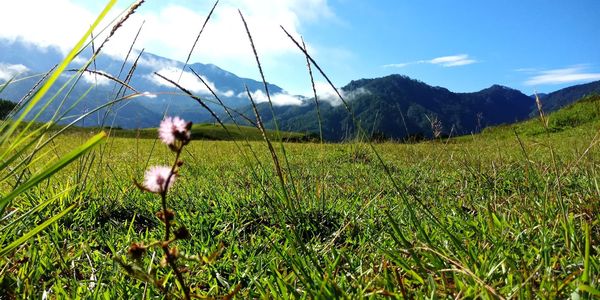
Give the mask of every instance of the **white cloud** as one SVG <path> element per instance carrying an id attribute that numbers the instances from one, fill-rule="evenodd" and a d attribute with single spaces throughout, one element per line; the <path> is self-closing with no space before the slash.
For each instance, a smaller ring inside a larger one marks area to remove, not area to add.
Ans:
<path id="1" fill-rule="evenodd" d="M 448 67 L 461 66 L 475 63 L 477 61 L 468 57 L 470 56 L 466 54 L 459 54 L 461 55 L 446 56 L 435 58 L 428 61 L 427 62 L 431 64 L 441 65 L 444 67 Z"/>
<path id="2" fill-rule="evenodd" d="M 326 82 L 315 82 L 315 87 L 317 94 L 318 100 L 327 102 L 333 106 L 338 106 L 342 104 L 342 102 L 335 90 Z M 345 91 L 337 87 L 337 90 L 343 98 L 347 101 L 352 101 L 356 97 L 365 94 L 370 93 L 365 88 L 360 88 L 350 91 Z"/>
<path id="3" fill-rule="evenodd" d="M 303 56 L 278 26 L 282 25 L 296 38 L 310 25 L 339 24 L 340 20 L 335 15 L 328 0 L 221 0 L 198 42 L 190 61 L 215 64 L 240 76 L 255 79 L 259 78 L 255 62 L 245 30 L 237 10 L 242 11 L 249 26 L 267 79 L 297 90 L 301 90 L 297 73 L 288 77 L 291 63 L 303 63 Z M 185 61 L 192 45 L 214 1 L 149 1 L 142 5 L 117 32 L 103 48 L 103 54 L 122 59 L 126 54 L 140 26 L 144 24 L 134 48 L 180 61 Z M 0 12 L 0 38 L 20 39 L 32 45 L 44 47 L 56 46 L 66 54 L 76 42 L 86 31 L 102 9 L 105 2 L 81 0 L 20 0 L 4 2 Z M 110 20 L 120 20 L 119 16 L 133 0 L 119 2 L 110 12 L 94 32 L 96 48 L 111 30 Z M 317 47 L 306 41 L 309 52 L 314 56 L 332 56 L 329 49 L 322 46 Z M 343 61 L 348 59 L 336 54 L 330 61 Z M 82 52 L 89 57 L 90 48 Z"/>
<path id="4" fill-rule="evenodd" d="M 308 102 L 312 103 L 314 98 L 314 94 L 310 94 L 308 97 L 292 95 L 286 92 L 273 94 L 272 93 L 271 98 L 273 105 L 277 106 L 292 105 L 298 106 L 307 104 Z M 315 87 L 317 94 L 318 102 L 326 102 L 333 106 L 338 106 L 343 103 L 333 88 L 326 82 L 315 82 Z M 351 91 L 345 91 L 339 88 L 336 89 L 347 102 L 352 101 L 355 97 L 369 93 L 369 91 L 363 88 L 359 88 Z M 256 103 L 268 102 L 268 99 L 265 93 L 260 89 L 250 93 L 253 99 Z M 242 98 L 248 97 L 247 96 L 246 92 L 237 94 L 237 97 Z"/>
<path id="5" fill-rule="evenodd" d="M 240 9 L 246 18 L 261 57 L 269 57 L 299 52 L 278 26 L 283 25 L 292 35 L 299 36 L 299 30 L 306 22 L 313 22 L 336 18 L 326 0 L 225 0 L 220 2 L 198 43 L 195 52 L 196 56 L 208 61 L 218 61 L 226 59 L 251 63 L 253 59 L 246 33 L 237 10 Z M 0 37 L 12 40 L 19 38 L 42 47 L 53 45 L 58 46 L 65 54 L 86 31 L 99 12 L 98 8 L 90 9 L 94 4 L 76 0 L 20 0 L 3 3 L 0 13 Z M 189 4 L 203 7 L 201 8 L 162 3 L 157 6 L 143 5 L 125 24 L 105 46 L 105 53 L 123 56 L 125 55 L 140 25 L 145 21 L 144 26 L 136 44 L 136 48 L 145 48 L 149 51 L 181 60 L 185 59 L 211 7 L 203 4 Z M 122 8 L 113 8 L 103 24 L 97 28 L 96 32 L 122 12 Z M 110 31 L 110 27 L 99 38 L 98 43 Z"/>
<path id="6" fill-rule="evenodd" d="M 403 63 L 389 64 L 382 66 L 385 67 L 402 68 L 410 65 L 419 64 L 428 64 L 439 65 L 445 67 L 454 67 L 467 65 L 479 62 L 472 58 L 467 54 L 460 54 L 458 55 L 444 56 L 431 59 L 427 60 L 422 60 L 410 62 Z"/>
<path id="7" fill-rule="evenodd" d="M 525 85 L 543 85 L 560 84 L 576 82 L 591 81 L 600 80 L 600 73 L 585 72 L 586 66 L 582 65 L 579 65 L 566 68 L 549 70 L 539 72 L 537 75 L 531 77 L 524 82 Z"/>
<path id="8" fill-rule="evenodd" d="M 258 53 L 264 61 L 290 54 L 298 54 L 297 50 L 278 26 L 283 25 L 295 36 L 299 36 L 299 30 L 304 20 L 314 20 L 328 16 L 330 11 L 324 0 L 271 0 L 267 1 L 245 0 L 229 0 L 220 3 L 202 35 L 194 51 L 194 59 L 220 64 L 225 61 L 230 64 L 237 64 L 254 66 L 254 59 L 246 33 L 238 13 L 238 8 L 242 11 L 250 28 Z M 195 10 L 181 6 L 173 5 L 168 5 L 159 11 L 153 12 L 144 12 L 133 16 L 141 21 L 142 17 L 147 21 L 140 38 L 140 44 L 145 45 L 151 49 L 159 48 L 173 58 L 183 61 L 187 56 L 190 49 L 206 16 L 208 11 L 201 13 Z M 135 28 L 129 28 L 128 36 L 133 36 Z"/>
<path id="9" fill-rule="evenodd" d="M 305 102 L 299 97 L 295 96 L 285 93 L 279 93 L 271 95 L 271 101 L 274 106 L 295 105 L 301 105 Z M 261 90 L 257 90 L 250 93 L 254 102 L 259 103 L 268 102 L 268 99 L 265 93 Z M 240 93 L 237 97 L 245 97 L 248 95 L 245 93 Z"/>
<path id="10" fill-rule="evenodd" d="M 367 94 L 370 94 L 370 91 L 362 87 L 351 91 L 345 92 L 344 93 L 345 100 L 346 99 L 350 101 L 359 96 Z"/>
<path id="11" fill-rule="evenodd" d="M 317 93 L 317 97 L 319 101 L 323 101 L 327 102 L 333 106 L 337 106 L 343 103 L 338 96 L 335 90 L 326 82 L 315 82 L 315 88 Z M 340 94 L 344 97 L 344 91 L 340 89 L 337 89 Z"/>
<path id="12" fill-rule="evenodd" d="M 158 97 L 157 96 L 157 95 L 153 93 L 146 91 L 142 93 L 142 96 L 153 99 Z"/>
<path id="13" fill-rule="evenodd" d="M 388 68 L 403 68 L 412 64 L 415 64 L 419 62 L 410 62 L 408 63 L 401 63 L 389 64 L 383 65 L 383 67 Z"/>
<path id="14" fill-rule="evenodd" d="M 512 70 L 516 72 L 529 73 L 536 72 L 539 70 L 535 68 L 518 68 L 516 69 Z"/>
<path id="15" fill-rule="evenodd" d="M 76 56 L 72 61 L 73 64 L 79 66 L 81 66 L 85 64 L 89 59 L 82 56 Z"/>
<path id="16" fill-rule="evenodd" d="M 20 74 L 28 71 L 29 69 L 25 66 L 21 64 L 8 64 L 0 63 L 0 80 L 2 80 L 7 81 Z"/>
<path id="17" fill-rule="evenodd" d="M 95 74 L 90 72 L 83 72 L 82 74 L 82 78 L 85 82 L 99 86 L 107 86 L 110 84 L 111 80 L 106 77 L 99 74 Z M 101 73 L 106 73 L 99 70 L 96 70 Z"/>
<path id="18" fill-rule="evenodd" d="M 171 68 L 179 68 L 178 64 L 174 61 L 167 59 L 157 59 L 156 57 L 148 55 L 142 55 L 138 61 L 138 65 L 148 67 L 157 70 Z M 139 53 L 134 53 L 134 55 L 130 55 L 129 60 L 132 64 Z"/>
<path id="19" fill-rule="evenodd" d="M 177 82 L 183 87 L 189 90 L 194 93 L 201 94 L 211 94 L 210 91 L 193 73 L 186 71 L 182 73 L 180 68 L 172 67 L 167 67 L 156 71 L 161 75 L 172 80 Z M 172 84 L 159 77 L 154 74 L 149 74 L 151 75 L 146 75 L 148 79 L 152 81 L 153 83 L 161 86 L 174 87 Z M 202 76 L 201 77 L 213 91 L 218 94 L 220 93 L 213 83 L 209 81 L 206 77 Z"/>
<path id="20" fill-rule="evenodd" d="M 235 94 L 233 90 L 229 90 L 227 91 L 222 93 L 223 96 L 228 97 L 233 97 Z"/>
<path id="21" fill-rule="evenodd" d="M 42 47 L 47 47 L 52 45 L 57 46 L 64 52 L 68 51 L 85 32 L 96 17 L 91 12 L 72 1 L 66 0 L 43 1 L 29 0 L 21 1 L 6 1 L 2 5 L 0 12 L 0 28 L 4 28 L 0 33 L 0 37 L 6 38 L 10 40 L 21 38 L 26 41 Z"/>

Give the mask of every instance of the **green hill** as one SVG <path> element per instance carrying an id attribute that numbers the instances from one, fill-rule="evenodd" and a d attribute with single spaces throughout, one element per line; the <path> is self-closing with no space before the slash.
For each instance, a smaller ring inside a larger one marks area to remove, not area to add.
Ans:
<path id="1" fill-rule="evenodd" d="M 205 123 L 201 124 L 194 124 L 192 128 L 192 140 L 242 140 L 246 139 L 251 141 L 262 140 L 263 138 L 259 129 L 249 126 L 239 126 L 239 128 L 231 124 L 226 124 L 227 132 L 224 128 L 217 124 L 212 124 Z M 141 138 L 157 138 L 157 128 L 147 128 L 146 129 L 136 130 L 114 129 L 111 130 L 111 135 L 117 137 L 127 137 L 132 138 L 136 137 Z M 285 141 L 297 142 L 298 141 L 307 141 L 310 137 L 302 133 L 292 132 L 280 132 L 281 138 Z M 277 140 L 277 132 L 268 129 L 267 134 L 271 140 Z"/>
<path id="2" fill-rule="evenodd" d="M 587 131 L 598 130 L 600 127 L 600 94 L 593 94 L 585 97 L 559 110 L 544 116 L 547 123 L 547 130 L 539 116 L 528 120 L 510 125 L 504 125 L 486 128 L 482 133 L 482 137 L 514 135 L 515 130 L 520 135 L 528 136 L 532 137 L 548 133 L 571 133 L 571 131 Z"/>
<path id="3" fill-rule="evenodd" d="M 226 141 L 238 140 L 263 141 L 263 136 L 259 129 L 251 126 L 236 126 L 232 124 L 225 124 L 227 131 L 221 125 L 210 123 L 202 123 L 200 124 L 194 124 L 192 128 L 192 140 L 203 140 Z M 73 126 L 64 130 L 64 125 L 53 125 L 48 132 L 57 132 L 61 130 L 68 134 L 83 134 L 87 135 L 93 133 L 103 130 L 113 137 L 128 138 L 154 139 L 158 137 L 157 128 L 131 129 L 125 129 L 117 127 L 112 128 L 108 127 L 101 128 L 97 127 L 85 127 Z M 302 142 L 317 141 L 319 137 L 313 134 L 307 134 L 296 132 L 280 131 L 279 136 L 275 130 L 267 130 L 267 135 L 271 141 L 279 141 L 278 135 L 283 141 L 290 142 Z M 25 126 L 29 124 L 29 130 L 34 130 L 46 125 L 45 123 L 35 122 L 22 122 L 18 128 L 22 130 Z"/>

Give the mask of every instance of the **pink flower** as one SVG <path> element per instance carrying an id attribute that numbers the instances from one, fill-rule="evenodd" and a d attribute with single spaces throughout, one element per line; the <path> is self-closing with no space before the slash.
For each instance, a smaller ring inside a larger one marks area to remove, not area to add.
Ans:
<path id="1" fill-rule="evenodd" d="M 189 142 L 191 135 L 190 128 L 191 130 L 191 122 L 186 122 L 182 119 L 178 117 L 166 117 L 160 124 L 158 131 L 160 139 L 166 144 L 170 146 L 175 144 L 176 140 L 179 140 L 185 143 Z"/>
<path id="2" fill-rule="evenodd" d="M 144 187 L 148 190 L 155 193 L 162 193 L 167 189 L 172 187 L 176 178 L 176 174 L 172 175 L 169 181 L 168 187 L 166 186 L 166 182 L 169 177 L 171 173 L 171 167 L 165 166 L 154 166 L 145 172 Z"/>

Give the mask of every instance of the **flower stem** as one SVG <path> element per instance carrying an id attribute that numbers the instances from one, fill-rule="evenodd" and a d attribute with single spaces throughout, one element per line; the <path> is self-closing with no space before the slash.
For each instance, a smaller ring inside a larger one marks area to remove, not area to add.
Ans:
<path id="1" fill-rule="evenodd" d="M 175 160 L 172 166 L 171 171 L 165 183 L 163 191 L 160 194 L 162 202 L 163 216 L 164 221 L 165 225 L 165 235 L 164 242 L 162 246 L 164 252 L 166 256 L 166 259 L 169 265 L 172 269 L 176 276 L 177 280 L 183 289 L 184 290 L 185 298 L 187 300 L 191 299 L 190 294 L 189 288 L 185 284 L 183 276 L 178 269 L 176 262 L 176 258 L 171 254 L 168 241 L 170 240 L 170 227 L 171 227 L 169 214 L 168 216 L 167 196 L 169 184 L 172 178 L 175 174 L 176 169 L 178 164 L 179 158 L 183 148 L 183 144 L 180 144 L 177 148 Z"/>

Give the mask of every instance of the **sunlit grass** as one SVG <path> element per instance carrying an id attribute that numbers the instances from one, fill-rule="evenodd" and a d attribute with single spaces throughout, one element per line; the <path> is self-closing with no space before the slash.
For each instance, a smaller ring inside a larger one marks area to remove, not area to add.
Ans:
<path id="1" fill-rule="evenodd" d="M 600 296 L 600 190 L 598 182 L 600 113 L 598 96 L 538 120 L 488 129 L 481 134 L 409 144 L 363 142 L 364 133 L 355 119 L 358 139 L 341 144 L 284 142 L 308 140 L 304 134 L 266 131 L 255 116 L 258 128 L 223 124 L 214 112 L 215 124 L 198 124 L 192 128 L 192 142 L 176 151 L 184 163 L 176 185 L 169 192 L 169 208 L 176 212 L 174 223 L 185 224 L 192 238 L 177 241 L 179 252 L 197 256 L 202 263 L 177 262 L 182 268 L 160 266 L 162 251 L 150 247 L 137 266 L 151 266 L 130 270 L 128 251 L 133 242 L 169 240 L 156 212 L 167 209 L 154 195 L 140 191 L 134 184 L 153 165 L 179 165 L 168 148 L 157 146 L 156 129 L 126 130 L 107 128 L 107 142 L 88 153 L 105 135 L 96 128 L 68 128 L 55 125 L 61 118 L 57 110 L 51 123 L 21 122 L 21 117 L 2 123 L 2 169 L 0 211 L 0 298 L 69 298 L 144 299 L 165 297 L 166 290 L 184 291 L 172 277 L 184 274 L 191 294 L 209 298 L 227 294 L 242 298 L 517 298 L 592 298 Z M 290 36 L 312 65 L 331 83 L 306 49 Z M 168 78 L 162 77 L 208 109 L 203 100 Z M 97 110 L 140 95 L 136 93 L 115 97 Z M 115 29 L 143 2 L 139 1 L 128 10 Z M 259 58 L 246 25 L 249 40 L 262 76 Z M 339 94 L 350 116 L 354 114 Z M 68 97 L 71 82 L 63 87 Z M 42 97 L 34 93 L 30 104 Z"/>
<path id="2" fill-rule="evenodd" d="M 575 128 L 546 136 L 522 137 L 529 162 L 515 137 L 471 136 L 448 142 L 429 142 L 411 145 L 387 143 L 374 145 L 395 178 L 405 189 L 405 195 L 398 195 L 385 172 L 367 146 L 360 144 L 285 144 L 300 202 L 291 216 L 271 206 L 266 195 L 276 197 L 279 189 L 274 169 L 267 167 L 263 177 L 255 178 L 232 141 L 192 141 L 182 158 L 186 163 L 172 200 L 179 221 L 187 225 L 193 237 L 181 243 L 181 251 L 208 255 L 224 245 L 223 254 L 211 265 L 191 268 L 188 274 L 193 291 L 213 295 L 225 294 L 238 284 L 242 287 L 240 298 L 289 296 L 362 297 L 373 295 L 397 295 L 456 297 L 533 297 L 564 298 L 577 290 L 584 296 L 581 286 L 598 286 L 598 198 L 598 149 L 594 147 L 582 156 L 594 137 L 595 131 L 580 132 Z M 105 184 L 87 186 L 84 203 L 26 246 L 3 260 L 5 268 L 0 278 L 5 290 L 15 294 L 30 293 L 39 295 L 46 290 L 65 296 L 143 297 L 144 283 L 125 277 L 110 256 L 124 256 L 133 241 L 158 239 L 164 234 L 154 213 L 160 209 L 160 202 L 134 188 L 132 178 L 141 178 L 146 165 L 167 163 L 168 149 L 154 149 L 152 157 L 148 158 L 154 143 L 152 139 L 110 138 L 112 155 L 94 167 L 88 180 Z M 444 227 L 461 239 L 465 249 L 456 249 L 441 229 L 416 208 L 423 232 L 415 228 L 400 197 L 421 200 Z M 258 156 L 254 166 L 259 171 L 258 162 L 269 166 L 270 154 L 262 142 L 249 142 L 245 147 L 254 149 Z M 591 230 L 586 284 L 583 279 L 586 247 L 585 223 Z M 55 177 L 48 187 L 37 190 L 40 195 L 64 188 L 60 177 Z M 555 174 L 546 145 L 552 145 L 558 158 L 559 179 Z M 81 133 L 59 137 L 60 144 L 86 139 Z M 567 205 L 568 223 L 562 225 L 558 196 Z M 61 208 L 53 205 L 38 213 L 41 219 Z M 147 295 L 160 295 L 160 291 L 147 287 Z"/>

